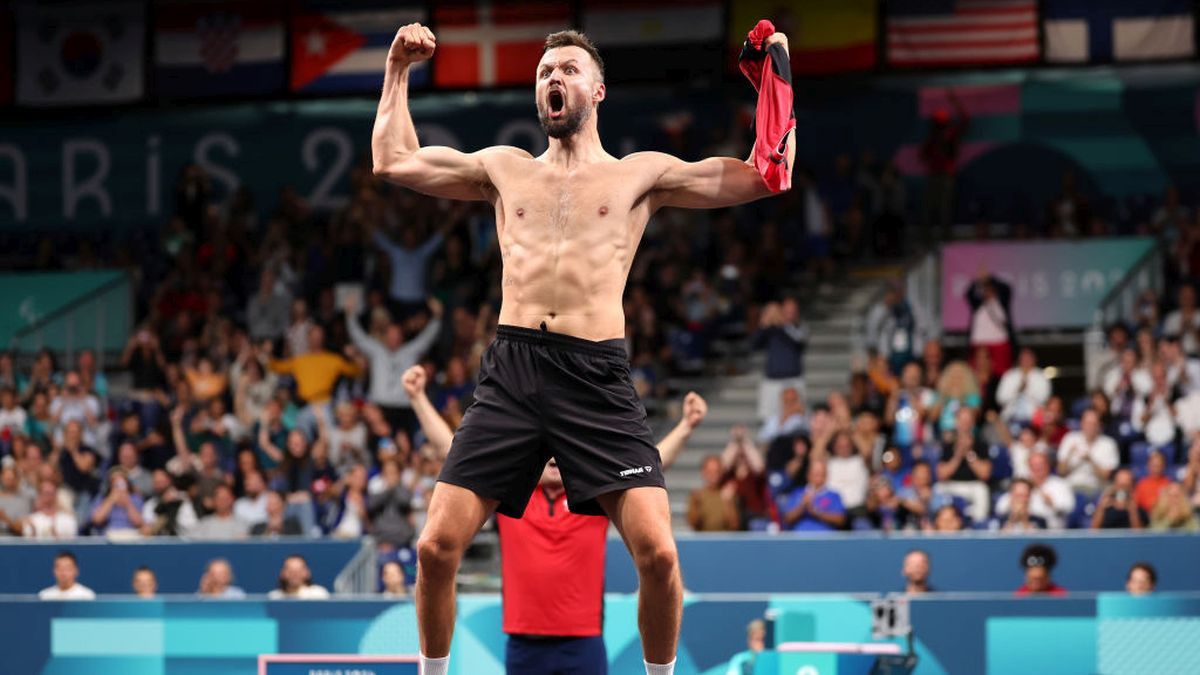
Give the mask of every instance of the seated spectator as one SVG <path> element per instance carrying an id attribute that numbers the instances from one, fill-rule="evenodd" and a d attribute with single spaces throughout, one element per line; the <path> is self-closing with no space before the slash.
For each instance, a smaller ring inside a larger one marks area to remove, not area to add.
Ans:
<path id="1" fill-rule="evenodd" d="M 1038 431 L 1039 439 L 1049 447 L 1054 448 L 1059 447 L 1062 441 L 1070 431 L 1066 423 L 1066 417 L 1065 404 L 1060 396 L 1052 395 L 1047 402 L 1035 417 L 1035 427 Z"/>
<path id="2" fill-rule="evenodd" d="M 974 522 L 983 522 L 987 517 L 990 507 L 988 483 L 991 477 L 992 465 L 986 445 L 975 436 L 975 410 L 964 407 L 958 410 L 955 419 L 955 429 L 951 440 L 943 444 L 941 458 L 937 465 L 938 485 L 939 491 L 963 498 L 968 502 L 968 513 Z"/>
<path id="3" fill-rule="evenodd" d="M 285 453 L 283 448 L 287 445 L 290 431 L 283 421 L 283 408 L 278 400 L 272 399 L 264 405 L 262 417 L 257 421 L 253 435 L 256 440 L 255 450 L 258 454 L 259 462 L 263 469 L 269 471 L 277 467 L 284 459 Z"/>
<path id="4" fill-rule="evenodd" d="M 778 413 L 764 422 L 758 434 L 757 439 L 760 444 L 769 445 L 775 438 L 808 430 L 808 422 L 804 403 L 796 389 L 791 386 L 783 390 L 780 396 L 780 405 Z"/>
<path id="5" fill-rule="evenodd" d="M 233 513 L 234 499 L 232 488 L 223 483 L 215 488 L 213 496 L 213 513 L 201 518 L 194 529 L 189 533 L 190 537 L 199 540 L 221 540 L 240 539 L 246 537 L 248 530 L 247 525 L 236 518 Z"/>
<path id="6" fill-rule="evenodd" d="M 963 530 L 965 526 L 963 518 L 957 507 L 951 501 L 943 504 L 937 509 L 933 520 L 932 527 L 933 531 L 938 532 L 957 532 Z"/>
<path id="7" fill-rule="evenodd" d="M 905 555 L 902 566 L 902 574 L 906 583 L 904 593 L 911 595 L 923 594 L 935 591 L 929 582 L 931 567 L 929 555 L 924 550 L 914 549 Z"/>
<path id="8" fill-rule="evenodd" d="M 977 414 L 982 402 L 977 384 L 969 366 L 963 361 L 953 361 L 946 366 L 938 382 L 936 400 L 929 414 L 930 420 L 936 423 L 936 430 L 940 438 L 945 438 L 954 433 L 956 412 L 963 407 L 973 409 Z"/>
<path id="9" fill-rule="evenodd" d="M 332 526 L 328 534 L 335 538 L 358 538 L 366 534 L 370 527 L 367 506 L 367 470 L 363 464 L 353 464 L 331 489 L 334 494 L 340 494 L 338 501 L 331 513 Z"/>
<path id="10" fill-rule="evenodd" d="M 63 508 L 58 497 L 58 486 L 53 480 L 43 479 L 39 484 L 34 510 L 24 522 L 22 526 L 22 533 L 25 538 L 46 539 L 59 539 L 74 538 L 78 532 L 78 526 L 75 514 Z"/>
<path id="11" fill-rule="evenodd" d="M 882 466 L 882 456 L 886 443 L 886 437 L 880 431 L 879 419 L 873 412 L 863 411 L 855 414 L 852 428 L 850 432 L 850 438 L 858 455 L 862 457 L 868 467 L 874 469 Z"/>
<path id="12" fill-rule="evenodd" d="M 3 449 L 10 446 L 14 435 L 25 433 L 28 419 L 25 409 L 18 405 L 15 390 L 11 387 L 0 388 L 0 454 L 3 454 Z"/>
<path id="13" fill-rule="evenodd" d="M 1172 398 L 1189 394 L 1200 388 L 1200 359 L 1189 357 L 1182 347 L 1180 337 L 1176 335 L 1166 335 L 1159 341 L 1159 362 L 1163 364 L 1166 371 L 1168 384 L 1173 394 Z"/>
<path id="14" fill-rule="evenodd" d="M 255 470 L 251 470 L 245 474 L 243 485 L 243 495 L 235 500 L 234 511 L 234 516 L 248 527 L 252 527 L 267 520 L 268 516 L 267 504 L 269 500 L 265 481 L 261 473 Z"/>
<path id="15" fill-rule="evenodd" d="M 216 558 L 209 561 L 200 580 L 198 591 L 199 595 L 213 598 L 230 599 L 240 599 L 245 597 L 245 593 L 241 588 L 234 585 L 234 574 L 230 563 L 223 558 Z"/>
<path id="16" fill-rule="evenodd" d="M 102 461 L 98 453 L 90 445 L 84 444 L 83 424 L 73 419 L 65 425 L 60 438 L 56 443 L 51 457 L 58 456 L 57 464 L 62 478 L 63 485 L 71 491 L 77 504 L 87 504 L 99 490 L 100 482 L 100 466 Z"/>
<path id="17" fill-rule="evenodd" d="M 1187 462 L 1181 484 L 1184 492 L 1194 509 L 1200 509 L 1200 435 L 1192 438 L 1188 451 Z"/>
<path id="18" fill-rule="evenodd" d="M 1109 483 L 1113 470 L 1117 468 L 1119 461 L 1119 452 L 1115 441 L 1100 433 L 1100 421 L 1098 413 L 1094 410 L 1088 409 L 1081 414 L 1079 431 L 1071 432 L 1064 437 L 1058 447 L 1058 474 L 1065 478 L 1074 491 L 1090 496 L 1100 493 Z"/>
<path id="19" fill-rule="evenodd" d="M 141 496 L 131 491 L 128 480 L 123 470 L 116 468 L 110 473 L 107 493 L 95 497 L 92 502 L 89 519 L 94 533 L 109 536 L 127 536 L 136 535 L 143 524 L 142 510 L 144 503 Z"/>
<path id="20" fill-rule="evenodd" d="M 1003 495 L 997 505 L 996 511 L 999 518 L 1000 530 L 1007 532 L 1027 532 L 1037 530 L 1046 529 L 1046 523 L 1044 519 L 1031 513 L 1031 496 L 1033 488 L 1031 483 L 1026 479 L 1015 479 L 1010 486 L 1009 491 Z"/>
<path id="21" fill-rule="evenodd" d="M 1112 403 L 1113 412 L 1116 417 L 1126 419 L 1131 417 L 1133 402 L 1148 393 L 1153 385 L 1149 372 L 1140 366 L 1137 351 L 1131 347 L 1122 351 L 1117 367 L 1109 370 L 1102 384 L 1103 391 Z"/>
<path id="22" fill-rule="evenodd" d="M 75 557 L 70 551 L 61 551 L 55 557 L 53 571 L 56 583 L 52 586 L 41 590 L 38 594 L 39 599 L 46 600 L 95 600 L 95 594 L 91 589 L 78 582 L 79 568 Z"/>
<path id="23" fill-rule="evenodd" d="M 891 483 L 894 492 L 899 493 L 911 483 L 911 470 L 905 469 L 903 465 L 903 459 L 899 450 L 895 445 L 888 445 L 880 455 L 880 469 L 878 475 L 886 479 Z"/>
<path id="24" fill-rule="evenodd" d="M 15 461 L 10 457 L 5 457 L 0 463 L 0 538 L 22 534 L 23 521 L 31 514 L 32 501 L 27 494 L 22 491 Z"/>
<path id="25" fill-rule="evenodd" d="M 1144 512 L 1148 513 L 1154 510 L 1155 506 L 1159 501 L 1160 492 L 1167 486 L 1173 483 L 1172 479 L 1165 475 L 1166 469 L 1166 460 L 1164 454 L 1159 449 L 1151 452 L 1147 461 L 1147 475 L 1138 481 L 1134 490 L 1134 499 L 1137 504 Z"/>
<path id="26" fill-rule="evenodd" d="M 1165 367 L 1162 362 L 1155 362 L 1150 368 L 1152 383 L 1151 390 L 1135 400 L 1131 413 L 1131 421 L 1134 431 L 1143 434 L 1150 445 L 1157 448 L 1168 446 L 1174 442 L 1176 435 L 1174 412 L 1172 406 L 1172 389 L 1168 381 Z"/>
<path id="27" fill-rule="evenodd" d="M 756 672 L 756 665 L 759 655 L 765 650 L 766 628 L 765 622 L 759 618 L 750 622 L 747 627 L 747 649 L 734 655 L 725 670 L 725 675 L 745 675 Z"/>
<path id="28" fill-rule="evenodd" d="M 313 458 L 305 432 L 299 429 L 294 429 L 287 434 L 286 453 L 275 474 L 271 487 L 283 493 L 287 503 L 287 513 L 298 519 L 306 536 L 313 532 L 315 524 L 314 499 L 311 489 L 318 477 L 318 471 Z"/>
<path id="29" fill-rule="evenodd" d="M 102 408 L 99 399 L 85 390 L 78 372 L 72 371 L 65 376 L 61 392 L 50 403 L 49 412 L 54 425 L 53 439 L 60 440 L 63 432 L 71 422 L 78 423 L 82 443 L 94 448 L 101 442 L 101 425 L 104 420 Z"/>
<path id="30" fill-rule="evenodd" d="M 1133 474 L 1129 469 L 1121 468 L 1114 473 L 1112 485 L 1104 490 L 1096 506 L 1092 521 L 1092 529 L 1139 529 L 1143 527 L 1144 518 L 1133 497 Z"/>
<path id="31" fill-rule="evenodd" d="M 1168 483 L 1161 491 L 1151 512 L 1150 527 L 1156 530 L 1174 530 L 1192 532 L 1200 531 L 1200 521 L 1188 500 L 1181 486 L 1177 483 Z"/>
<path id="32" fill-rule="evenodd" d="M 280 599 L 329 599 L 329 592 L 322 586 L 313 584 L 310 570 L 304 557 L 295 554 L 288 556 L 285 560 L 279 576 L 279 587 L 269 592 L 268 597 L 273 600 Z"/>
<path id="33" fill-rule="evenodd" d="M 152 476 L 152 491 L 144 503 L 142 513 L 143 524 L 142 534 L 148 536 L 174 536 L 186 534 L 196 526 L 198 518 L 191 500 L 185 491 L 177 488 L 175 478 L 164 469 L 156 469 Z M 190 485 L 194 480 L 191 474 L 184 478 L 178 479 L 181 485 Z"/>
<path id="34" fill-rule="evenodd" d="M 1049 446 L 1039 438 L 1033 426 L 1023 424 L 1016 440 L 1009 445 L 1009 455 L 1013 473 L 1013 478 L 1028 478 L 1030 474 L 1029 460 L 1032 455 L 1039 453 L 1049 455 Z M 1002 436 L 1007 433 L 1007 426 L 1000 422 L 996 428 L 1001 431 Z"/>
<path id="35" fill-rule="evenodd" d="M 1200 388 L 1180 398 L 1176 399 L 1173 406 L 1174 422 L 1181 432 L 1184 439 L 1191 439 L 1200 435 Z"/>
<path id="36" fill-rule="evenodd" d="M 845 432 L 839 432 L 834 435 L 831 445 L 833 454 L 827 453 L 823 447 L 814 447 L 814 459 L 824 460 L 827 464 L 829 488 L 838 494 L 849 519 L 865 515 L 863 508 L 865 504 L 870 481 L 870 472 L 867 465 L 867 460 L 858 454 L 849 434 Z"/>
<path id="37" fill-rule="evenodd" d="M 807 475 L 807 464 L 810 453 L 810 440 L 804 433 L 778 438 L 769 446 L 767 460 L 768 484 L 773 495 L 785 494 L 796 488 L 804 485 Z"/>
<path id="38" fill-rule="evenodd" d="M 335 419 L 333 424 L 324 424 L 324 417 L 318 414 L 319 428 L 325 431 L 330 462 L 340 472 L 355 464 L 369 464 L 372 458 L 368 450 L 367 427 L 361 420 L 359 412 L 353 403 L 346 401 L 335 406 L 334 413 Z"/>
<path id="39" fill-rule="evenodd" d="M 414 495 L 410 484 L 404 480 L 404 473 L 397 458 L 381 460 L 381 468 L 382 484 L 369 494 L 367 502 L 368 516 L 372 524 L 374 536 L 381 548 L 394 550 L 408 546 L 415 534 L 415 529 L 413 521 Z"/>
<path id="40" fill-rule="evenodd" d="M 738 529 L 748 529 L 749 521 L 756 519 L 760 520 L 769 518 L 769 512 L 764 460 L 760 451 L 750 439 L 746 428 L 742 425 L 737 425 L 732 429 L 731 438 L 721 456 L 722 475 L 721 484 L 732 484 L 741 519 Z M 664 468 L 667 463 L 664 457 Z"/>
<path id="41" fill-rule="evenodd" d="M 814 458 L 809 465 L 806 487 L 796 489 L 791 494 L 783 510 L 783 526 L 793 531 L 831 531 L 840 529 L 846 524 L 846 514 L 840 496 L 827 485 L 828 468 L 826 462 Z"/>
<path id="42" fill-rule="evenodd" d="M 266 491 L 266 519 L 252 526 L 250 530 L 251 536 L 258 537 L 299 536 L 304 534 L 301 523 L 296 517 L 286 515 L 286 503 L 284 495 L 276 490 Z"/>
<path id="43" fill-rule="evenodd" d="M 900 502 L 892 482 L 885 477 L 877 476 L 871 483 L 863 510 L 864 518 L 853 525 L 858 528 L 860 522 L 864 525 L 868 524 L 872 529 L 878 529 L 888 532 L 899 530 L 903 524 L 900 514 L 901 509 Z"/>
<path id="44" fill-rule="evenodd" d="M 1040 523 L 1040 529 L 1060 529 L 1066 526 L 1066 519 L 1075 506 L 1075 497 L 1065 480 L 1052 474 L 1048 454 L 1036 453 L 1030 456 L 1030 475 L 1028 479 L 1016 479 L 1027 484 L 1026 489 L 1020 489 L 1027 501 L 1024 506 L 1035 523 Z M 1007 494 L 1003 495 L 998 501 L 995 508 L 997 515 L 1002 517 L 1010 515 L 1013 492 L 1017 485 L 1016 480 Z"/>
<path id="45" fill-rule="evenodd" d="M 1197 296 L 1195 288 L 1189 283 L 1180 285 L 1177 296 L 1178 308 L 1167 314 L 1162 323 L 1160 333 L 1165 336 L 1177 336 L 1183 339 L 1185 347 L 1189 353 L 1195 353 L 1200 350 L 1195 337 L 1196 331 L 1200 329 L 1200 314 L 1197 310 Z"/>
<path id="46" fill-rule="evenodd" d="M 1016 592 L 1017 596 L 1038 595 L 1064 596 L 1068 592 L 1052 580 L 1051 574 L 1057 562 L 1056 552 L 1050 545 L 1035 543 L 1026 547 L 1022 553 L 1020 560 L 1020 564 L 1024 571 L 1024 583 Z"/>
<path id="47" fill-rule="evenodd" d="M 933 471 L 927 462 L 918 462 L 913 465 L 910 485 L 903 488 L 897 493 L 900 501 L 900 517 L 904 527 L 908 529 L 922 529 L 932 516 L 934 511 Z"/>
<path id="48" fill-rule="evenodd" d="M 1008 423 L 1026 423 L 1032 421 L 1036 411 L 1046 403 L 1051 393 L 1051 383 L 1037 366 L 1036 356 L 1032 349 L 1027 347 L 1020 350 L 1017 365 L 1004 373 L 999 382 L 996 395 L 997 402 L 1001 407 L 1001 418 Z"/>
<path id="49" fill-rule="evenodd" d="M 146 566 L 140 566 L 134 572 L 131 583 L 132 590 L 138 598 L 147 599 L 153 599 L 156 594 L 158 585 L 156 576 L 152 569 Z"/>
<path id="50" fill-rule="evenodd" d="M 716 455 L 708 455 L 703 461 L 700 472 L 705 486 L 690 493 L 687 514 L 687 521 L 695 531 L 730 531 L 737 530 L 741 524 L 735 495 L 736 485 L 732 483 L 721 484 L 722 475 L 721 458 Z"/>
<path id="51" fill-rule="evenodd" d="M 139 463 L 139 453 L 136 445 L 131 442 L 124 442 L 117 447 L 116 458 L 116 466 L 107 473 L 107 480 L 111 480 L 113 470 L 118 467 L 123 473 L 129 485 L 131 493 L 143 496 L 150 494 L 153 486 L 152 474 Z"/>
<path id="52" fill-rule="evenodd" d="M 383 586 L 382 597 L 390 599 L 405 599 L 409 597 L 406 578 L 403 567 L 400 563 L 394 560 L 389 560 L 383 564 L 380 575 Z"/>
<path id="53" fill-rule="evenodd" d="M 1132 565 L 1128 573 L 1126 583 L 1126 589 L 1129 594 L 1134 595 L 1145 595 L 1155 592 L 1157 581 L 1157 572 L 1153 565 L 1147 562 L 1137 562 Z"/>

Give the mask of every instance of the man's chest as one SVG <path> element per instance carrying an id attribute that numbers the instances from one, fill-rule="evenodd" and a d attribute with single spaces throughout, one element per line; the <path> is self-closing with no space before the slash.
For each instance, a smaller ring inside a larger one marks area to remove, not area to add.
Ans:
<path id="1" fill-rule="evenodd" d="M 636 172 L 622 172 L 619 161 L 586 167 L 572 172 L 552 171 L 533 161 L 495 184 L 499 197 L 497 205 L 498 215 L 505 228 L 531 236 L 569 236 L 574 239 L 588 239 L 590 234 L 602 236 L 625 231 L 644 223 L 649 214 L 644 207 L 645 190 Z"/>

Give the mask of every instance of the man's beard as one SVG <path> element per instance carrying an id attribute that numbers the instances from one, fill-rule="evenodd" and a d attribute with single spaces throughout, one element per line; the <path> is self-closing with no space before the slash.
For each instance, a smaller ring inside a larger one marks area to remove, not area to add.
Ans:
<path id="1" fill-rule="evenodd" d="M 581 106 L 566 113 L 563 117 L 556 119 L 550 119 L 548 107 L 539 106 L 539 122 L 543 132 L 552 138 L 562 139 L 573 135 L 579 130 L 590 113 L 590 106 Z"/>

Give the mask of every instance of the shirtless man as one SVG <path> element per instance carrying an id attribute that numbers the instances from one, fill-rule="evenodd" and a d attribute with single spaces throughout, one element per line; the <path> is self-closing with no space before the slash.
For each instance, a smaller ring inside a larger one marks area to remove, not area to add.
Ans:
<path id="1" fill-rule="evenodd" d="M 437 41 L 429 28 L 414 23 L 399 29 L 390 50 L 372 141 L 375 174 L 416 191 L 441 198 L 488 201 L 494 205 L 503 265 L 502 302 L 496 339 L 483 356 L 475 401 L 465 414 L 429 505 L 427 522 L 419 540 L 416 594 L 422 672 L 426 675 L 446 674 L 455 614 L 455 577 L 463 552 L 492 511 L 519 519 L 550 455 L 558 461 L 572 513 L 608 515 L 628 546 L 639 575 L 639 623 L 647 675 L 672 674 L 681 619 L 682 585 L 659 456 L 632 384 L 624 344 L 623 289 L 647 219 L 661 207 L 717 208 L 748 202 L 772 194 L 763 175 L 750 161 L 714 157 L 692 164 L 662 153 L 636 153 L 619 160 L 603 150 L 597 131 L 598 107 L 606 95 L 602 60 L 589 39 L 571 30 L 549 35 L 535 74 L 538 118 L 548 137 L 548 149 L 537 158 L 515 147 L 494 147 L 467 154 L 447 147 L 420 147 L 408 107 L 409 66 L 433 56 Z M 773 160 L 787 172 L 792 167 L 793 142 L 779 143 L 787 155 Z M 777 32 L 766 41 L 786 49 L 786 38 Z"/>

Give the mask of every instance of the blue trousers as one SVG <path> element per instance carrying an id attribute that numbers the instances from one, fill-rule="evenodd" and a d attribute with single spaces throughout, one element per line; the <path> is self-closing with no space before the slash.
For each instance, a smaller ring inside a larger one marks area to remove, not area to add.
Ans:
<path id="1" fill-rule="evenodd" d="M 506 651 L 506 675 L 608 675 L 607 657 L 603 636 L 592 637 L 532 638 L 517 636 L 509 636 Z"/>

